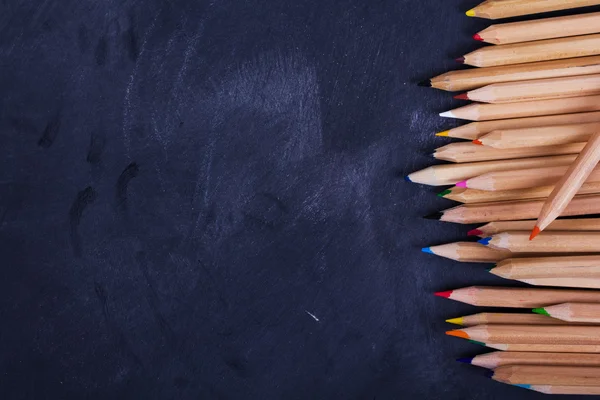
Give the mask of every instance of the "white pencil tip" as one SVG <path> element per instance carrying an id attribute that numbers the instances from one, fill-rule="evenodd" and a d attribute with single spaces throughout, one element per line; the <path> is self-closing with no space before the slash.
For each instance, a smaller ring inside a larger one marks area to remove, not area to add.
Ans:
<path id="1" fill-rule="evenodd" d="M 441 117 L 452 118 L 456 118 L 451 111 L 445 111 L 447 112 L 440 113 L 439 116 Z"/>

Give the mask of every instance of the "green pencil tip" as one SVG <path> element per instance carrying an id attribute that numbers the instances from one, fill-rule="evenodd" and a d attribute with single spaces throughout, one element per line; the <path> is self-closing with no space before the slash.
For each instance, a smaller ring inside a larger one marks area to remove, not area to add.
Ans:
<path id="1" fill-rule="evenodd" d="M 482 346 L 486 346 L 485 343 L 477 341 L 472 340 L 468 340 L 469 343 L 470 341 L 470 343 Z"/>
<path id="2" fill-rule="evenodd" d="M 449 189 L 447 189 L 443 191 L 436 195 L 439 197 L 444 197 L 452 192 L 451 191 L 451 190 Z"/>
<path id="3" fill-rule="evenodd" d="M 543 308 L 534 308 L 532 311 L 535 313 L 542 315 L 544 315 L 550 317 L 550 314 Z"/>

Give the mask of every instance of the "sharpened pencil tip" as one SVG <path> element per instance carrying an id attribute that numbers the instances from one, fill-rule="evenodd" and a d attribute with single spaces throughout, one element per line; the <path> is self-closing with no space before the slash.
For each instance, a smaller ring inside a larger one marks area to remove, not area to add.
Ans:
<path id="1" fill-rule="evenodd" d="M 457 95 L 453 97 L 454 99 L 463 100 L 470 100 L 468 96 L 468 93 L 464 93 Z"/>
<path id="2" fill-rule="evenodd" d="M 447 130 L 445 131 L 439 132 L 435 134 L 435 136 L 442 137 L 447 137 L 449 136 L 449 132 L 451 131 Z"/>
<path id="3" fill-rule="evenodd" d="M 478 34 L 474 34 L 473 37 L 473 39 L 479 41 L 483 41 L 483 38 Z"/>
<path id="4" fill-rule="evenodd" d="M 445 198 L 444 197 L 452 192 L 450 189 L 447 189 L 437 194 L 438 198 L 439 197 Z"/>
<path id="5" fill-rule="evenodd" d="M 425 253 L 432 254 L 436 254 L 429 248 L 431 247 L 425 247 L 427 248 L 422 248 L 421 251 Z"/>
<path id="6" fill-rule="evenodd" d="M 413 183 L 412 182 L 412 181 L 409 176 L 406 176 L 404 177 L 405 181 Z"/>
<path id="7" fill-rule="evenodd" d="M 453 291 L 451 289 L 450 291 L 446 291 L 436 292 L 433 294 L 438 297 L 449 298 L 450 298 L 451 295 Z"/>
<path id="8" fill-rule="evenodd" d="M 465 339 L 469 339 L 470 338 L 468 334 L 465 332 L 461 330 L 452 330 L 450 331 L 446 331 L 445 333 L 446 335 L 456 337 Z"/>
<path id="9" fill-rule="evenodd" d="M 485 343 L 477 341 L 471 340 L 469 340 L 469 343 L 478 345 L 483 346 L 485 347 L 486 345 Z"/>
<path id="10" fill-rule="evenodd" d="M 463 57 L 458 57 L 460 58 L 456 58 L 455 60 L 457 63 L 464 64 L 465 60 L 465 58 Z"/>
<path id="11" fill-rule="evenodd" d="M 511 384 L 514 386 L 526 389 L 531 389 L 531 385 L 529 384 Z"/>
<path id="12" fill-rule="evenodd" d="M 550 317 L 550 314 L 543 308 L 535 308 L 531 310 L 534 312 L 534 313 Z"/>
<path id="13" fill-rule="evenodd" d="M 461 317 L 457 317 L 459 318 L 454 318 L 446 320 L 445 321 L 445 322 L 456 325 L 463 325 L 463 318 Z"/>
<path id="14" fill-rule="evenodd" d="M 536 225 L 533 229 L 529 239 L 530 241 L 534 239 L 537 235 L 538 236 L 541 231 L 539 227 L 537 226 Z"/>
<path id="15" fill-rule="evenodd" d="M 479 145 L 483 145 L 482 141 L 477 139 L 476 139 L 471 142 L 474 144 Z"/>
<path id="16" fill-rule="evenodd" d="M 426 219 L 435 220 L 439 220 L 442 218 L 443 214 L 442 212 L 438 212 L 434 213 L 427 215 L 422 218 Z"/>
<path id="17" fill-rule="evenodd" d="M 456 361 L 461 363 L 472 364 L 473 357 L 469 358 L 460 358 L 456 359 Z"/>
<path id="18" fill-rule="evenodd" d="M 417 85 L 421 87 L 429 87 L 433 86 L 431 84 L 431 80 L 427 79 L 429 80 L 425 80 L 418 83 Z"/>
<path id="19" fill-rule="evenodd" d="M 473 17 L 475 16 L 475 12 L 474 9 L 471 9 L 465 12 L 466 16 Z"/>
<path id="20" fill-rule="evenodd" d="M 474 229 L 467 232 L 467 236 L 480 236 L 483 232 L 481 230 L 477 229 Z"/>
<path id="21" fill-rule="evenodd" d="M 440 113 L 439 116 L 441 117 L 452 118 L 456 118 L 452 112 L 453 111 L 445 111 L 447 112 Z"/>
<path id="22" fill-rule="evenodd" d="M 457 182 L 455 186 L 465 188 L 467 188 L 467 180 L 462 180 L 464 181 Z"/>
<path id="23" fill-rule="evenodd" d="M 492 239 L 492 237 L 487 237 L 485 238 L 484 238 L 478 241 L 478 243 L 488 246 L 486 245 L 490 245 L 489 244 Z"/>

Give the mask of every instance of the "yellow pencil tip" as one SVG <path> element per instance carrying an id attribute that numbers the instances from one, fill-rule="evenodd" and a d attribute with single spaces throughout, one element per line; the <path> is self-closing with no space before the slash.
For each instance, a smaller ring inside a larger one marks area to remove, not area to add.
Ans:
<path id="1" fill-rule="evenodd" d="M 449 130 L 445 130 L 447 131 L 443 131 L 435 134 L 435 136 L 444 137 L 448 137 L 449 135 Z"/>
<path id="2" fill-rule="evenodd" d="M 531 234 L 529 239 L 530 241 L 534 239 L 541 231 L 539 227 L 537 226 L 535 226 Z"/>
<path id="3" fill-rule="evenodd" d="M 474 9 L 471 9 L 467 11 L 466 14 L 466 15 L 470 17 L 474 17 L 475 16 L 475 12 Z"/>
<path id="4" fill-rule="evenodd" d="M 457 318 L 454 318 L 446 320 L 445 322 L 452 324 L 459 325 L 463 326 L 463 318 L 461 317 Z"/>

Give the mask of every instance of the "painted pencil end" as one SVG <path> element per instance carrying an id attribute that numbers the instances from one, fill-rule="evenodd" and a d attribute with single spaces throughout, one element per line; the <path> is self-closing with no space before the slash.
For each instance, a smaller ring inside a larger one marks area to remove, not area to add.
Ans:
<path id="1" fill-rule="evenodd" d="M 446 298 L 450 298 L 451 295 L 453 291 L 451 289 L 450 291 L 446 291 L 436 292 L 433 294 L 438 297 Z"/>
<path id="2" fill-rule="evenodd" d="M 456 118 L 452 112 L 453 111 L 445 111 L 447 112 L 440 113 L 439 116 L 441 117 L 452 118 Z"/>
<path id="3" fill-rule="evenodd" d="M 435 254 L 431 249 L 430 247 L 425 247 L 427 248 L 422 248 L 421 251 L 428 254 Z"/>
<path id="4" fill-rule="evenodd" d="M 522 388 L 531 390 L 531 385 L 527 384 L 512 384 L 512 386 L 514 386 Z"/>
<path id="5" fill-rule="evenodd" d="M 453 330 L 449 331 L 446 331 L 445 333 L 446 335 L 460 338 L 465 339 L 470 339 L 469 335 L 465 332 L 461 330 Z"/>
<path id="6" fill-rule="evenodd" d="M 437 194 L 438 198 L 439 197 L 445 198 L 444 197 L 452 192 L 450 189 L 447 189 Z"/>
<path id="7" fill-rule="evenodd" d="M 470 100 L 468 96 L 468 93 L 464 93 L 457 95 L 453 97 L 454 99 L 463 100 Z"/>
<path id="8" fill-rule="evenodd" d="M 465 62 L 465 58 L 463 57 L 458 57 L 460 58 L 456 58 L 455 60 L 457 63 L 464 64 Z"/>
<path id="9" fill-rule="evenodd" d="M 457 182 L 455 186 L 465 188 L 467 188 L 467 180 L 462 180 L 464 181 Z"/>
<path id="10" fill-rule="evenodd" d="M 412 184 L 412 181 L 408 175 L 404 177 L 404 180 L 408 182 L 411 182 Z"/>
<path id="11" fill-rule="evenodd" d="M 479 41 L 483 41 L 483 38 L 478 34 L 474 34 L 473 37 L 474 40 Z"/>
<path id="12" fill-rule="evenodd" d="M 534 239 L 534 238 L 540 234 L 541 230 L 538 226 L 535 226 L 531 234 L 529 239 L 530 241 Z"/>
<path id="13" fill-rule="evenodd" d="M 459 318 L 454 318 L 446 320 L 444 321 L 451 324 L 456 325 L 462 326 L 463 324 L 463 318 L 461 317 L 457 317 Z"/>
<path id="14" fill-rule="evenodd" d="M 445 131 L 439 132 L 435 134 L 435 136 L 442 137 L 447 137 L 449 136 L 449 132 L 451 131 L 447 130 Z"/>
<path id="15" fill-rule="evenodd" d="M 469 340 L 469 343 L 474 344 L 481 346 L 486 346 L 486 344 L 482 342 L 471 340 Z"/>
<path id="16" fill-rule="evenodd" d="M 468 364 L 472 364 L 473 357 L 469 358 L 459 358 L 455 360 L 458 362 Z"/>
<path id="17" fill-rule="evenodd" d="M 432 87 L 431 80 L 427 79 L 429 80 L 425 80 L 418 83 L 417 85 L 421 87 Z"/>
<path id="18" fill-rule="evenodd" d="M 492 237 L 488 237 L 481 239 L 477 242 L 483 245 L 488 246 L 490 242 L 492 239 Z"/>
<path id="19" fill-rule="evenodd" d="M 534 313 L 550 317 L 550 314 L 543 308 L 535 308 L 531 310 L 534 312 Z"/>
<path id="20" fill-rule="evenodd" d="M 474 229 L 467 232 L 467 236 L 479 236 L 484 233 L 480 230 L 478 229 Z"/>
<path id="21" fill-rule="evenodd" d="M 483 145 L 483 142 L 481 140 L 475 139 L 477 140 L 473 140 L 472 143 L 478 145 Z"/>
<path id="22" fill-rule="evenodd" d="M 465 12 L 466 16 L 470 17 L 474 17 L 475 16 L 475 12 L 474 9 L 471 9 Z"/>

